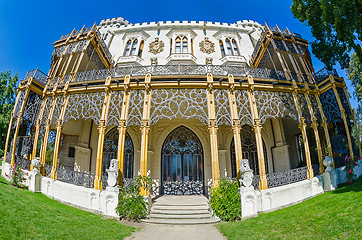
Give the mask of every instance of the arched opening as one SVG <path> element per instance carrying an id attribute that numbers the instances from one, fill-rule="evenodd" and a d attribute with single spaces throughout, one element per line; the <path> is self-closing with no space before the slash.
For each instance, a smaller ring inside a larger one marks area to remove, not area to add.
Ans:
<path id="1" fill-rule="evenodd" d="M 204 194 L 204 189 L 203 152 L 202 146 L 200 141 L 196 134 L 186 127 L 180 126 L 172 131 L 166 138 L 162 146 L 161 154 L 162 158 L 161 165 L 161 194 L 170 195 L 189 195 Z"/>
<path id="2" fill-rule="evenodd" d="M 258 158 L 256 141 L 255 134 L 252 128 L 253 127 L 247 126 L 249 125 L 244 125 L 241 129 L 240 133 L 242 150 L 242 155 L 243 159 L 248 159 L 250 167 L 255 175 L 259 175 L 259 171 Z M 234 138 L 232 138 L 231 145 L 230 144 L 231 160 L 231 165 L 232 177 L 234 178 L 237 176 L 236 161 Z M 263 141 L 263 148 L 265 164 L 265 170 L 267 174 L 268 172 L 268 164 L 266 146 L 264 140 Z"/>
<path id="3" fill-rule="evenodd" d="M 131 40 L 127 40 L 129 41 L 126 43 L 125 53 L 124 51 L 124 56 L 129 56 L 131 47 L 131 42 L 132 44 Z"/>
<path id="4" fill-rule="evenodd" d="M 103 156 L 102 171 L 103 175 L 109 167 L 111 159 L 116 159 L 117 157 L 118 145 L 119 133 L 116 126 L 105 134 Z M 125 138 L 124 152 L 123 173 L 123 177 L 126 178 L 133 178 L 134 160 L 134 147 L 133 142 L 129 134 L 127 132 Z"/>

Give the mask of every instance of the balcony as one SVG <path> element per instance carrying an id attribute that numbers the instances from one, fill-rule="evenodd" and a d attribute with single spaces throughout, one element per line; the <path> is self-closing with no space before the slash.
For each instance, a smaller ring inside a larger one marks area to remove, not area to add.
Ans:
<path id="1" fill-rule="evenodd" d="M 171 55 L 166 58 L 167 62 L 167 64 L 196 64 L 196 57 L 192 55 L 194 54 L 188 53 L 172 53 Z"/>
<path id="2" fill-rule="evenodd" d="M 247 65 L 247 61 L 245 57 L 244 56 L 234 55 L 224 55 L 220 60 L 222 63 L 222 65 L 242 65 L 246 66 Z"/>
<path id="3" fill-rule="evenodd" d="M 120 56 L 118 59 L 116 64 L 119 65 L 123 66 L 128 65 L 142 65 L 143 59 L 137 55 L 133 55 L 129 56 Z"/>

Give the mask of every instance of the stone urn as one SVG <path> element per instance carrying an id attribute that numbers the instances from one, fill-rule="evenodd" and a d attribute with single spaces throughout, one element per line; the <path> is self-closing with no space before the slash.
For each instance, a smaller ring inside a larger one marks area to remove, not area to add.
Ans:
<path id="1" fill-rule="evenodd" d="M 40 172 L 40 169 L 42 165 L 41 160 L 40 162 L 39 157 L 34 158 L 31 162 L 31 163 L 33 167 L 33 171 Z"/>
<path id="2" fill-rule="evenodd" d="M 334 169 L 330 166 L 332 165 L 334 161 L 333 158 L 328 155 L 327 155 L 323 161 L 323 165 L 326 167 L 325 172 L 330 172 Z"/>
<path id="3" fill-rule="evenodd" d="M 252 168 L 251 170 L 250 168 L 248 159 L 243 159 L 241 160 L 240 161 L 240 174 L 241 172 L 240 184 L 241 186 L 247 189 L 253 189 L 252 184 L 253 178 L 254 176 Z"/>
<path id="4" fill-rule="evenodd" d="M 108 174 L 108 178 L 107 183 L 109 187 L 115 187 L 117 185 L 118 181 L 118 160 L 116 159 L 112 159 L 110 162 L 110 167 L 106 171 Z"/>

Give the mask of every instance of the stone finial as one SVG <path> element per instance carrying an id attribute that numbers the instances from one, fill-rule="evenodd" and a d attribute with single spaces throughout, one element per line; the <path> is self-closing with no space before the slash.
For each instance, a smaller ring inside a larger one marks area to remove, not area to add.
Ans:
<path id="1" fill-rule="evenodd" d="M 328 155 L 327 155 L 323 161 L 323 165 L 326 167 L 325 172 L 330 172 L 334 169 L 330 166 L 332 165 L 334 161 L 333 158 Z"/>
<path id="2" fill-rule="evenodd" d="M 253 188 L 252 186 L 253 176 L 254 178 L 253 170 L 250 169 L 249 163 L 248 159 L 244 159 L 240 160 L 240 175 L 241 173 L 240 184 L 241 186 L 247 189 L 251 189 Z"/>
<path id="3" fill-rule="evenodd" d="M 106 170 L 108 174 L 108 178 L 107 183 L 109 187 L 116 187 L 118 180 L 117 181 L 118 175 L 118 160 L 116 159 L 112 159 L 110 162 L 110 167 Z"/>

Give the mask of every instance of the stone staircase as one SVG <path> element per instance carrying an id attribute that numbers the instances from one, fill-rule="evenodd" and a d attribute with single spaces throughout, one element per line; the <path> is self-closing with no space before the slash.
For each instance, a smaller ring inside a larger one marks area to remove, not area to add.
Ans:
<path id="1" fill-rule="evenodd" d="M 185 225 L 194 224 L 211 224 L 219 222 L 221 220 L 212 216 L 207 198 L 203 196 L 162 196 L 154 201 L 151 210 L 148 220 L 147 218 L 142 221 L 147 223 L 162 224 Z"/>

